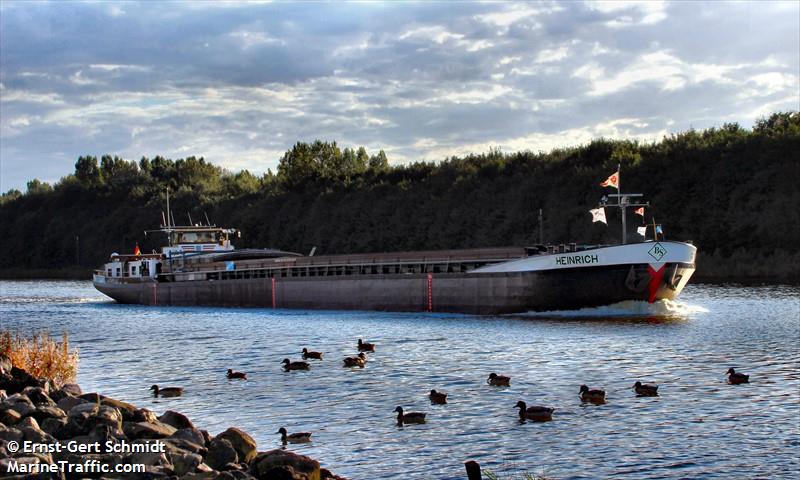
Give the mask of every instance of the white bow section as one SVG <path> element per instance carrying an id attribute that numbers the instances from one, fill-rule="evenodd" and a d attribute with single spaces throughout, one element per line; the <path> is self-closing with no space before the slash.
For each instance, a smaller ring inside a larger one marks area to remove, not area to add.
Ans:
<path id="1" fill-rule="evenodd" d="M 662 241 L 656 242 L 649 242 L 603 247 L 575 252 L 540 255 L 536 255 L 522 259 L 491 265 L 473 270 L 471 273 L 489 273 L 539 271 L 575 268 L 598 267 L 618 265 L 648 264 L 655 270 L 659 270 L 665 263 L 677 263 L 694 264 L 697 248 L 693 245 L 681 242 Z"/>

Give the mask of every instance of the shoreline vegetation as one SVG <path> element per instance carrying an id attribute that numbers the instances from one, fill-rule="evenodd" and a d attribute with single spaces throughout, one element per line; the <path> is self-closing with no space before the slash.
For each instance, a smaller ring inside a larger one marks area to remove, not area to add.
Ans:
<path id="1" fill-rule="evenodd" d="M 87 477 L 87 472 L 63 471 L 62 462 L 74 466 L 91 464 L 111 469 L 103 478 L 176 478 L 188 480 L 236 479 L 245 480 L 261 480 L 281 478 L 300 480 L 346 480 L 321 467 L 317 460 L 280 448 L 259 452 L 255 439 L 242 430 L 232 427 L 215 436 L 195 427 L 191 420 L 179 412 L 168 410 L 158 417 L 155 412 L 97 393 L 84 393 L 74 381 L 77 365 L 77 352 L 70 351 L 66 333 L 61 343 L 53 341 L 46 333 L 27 338 L 0 329 L 0 473 L 0 477 L 12 479 L 35 478 L 79 479 Z M 73 367 L 65 374 L 62 368 L 53 363 L 52 359 L 61 359 Z M 43 446 L 33 453 L 22 448 L 26 441 Z M 145 471 L 131 472 L 133 466 L 141 466 Z M 99 470 L 93 470 L 88 476 L 95 477 Z M 86 447 L 77 453 L 77 444 Z M 33 366 L 30 372 L 20 366 Z"/>
<path id="2" fill-rule="evenodd" d="M 316 247 L 317 255 L 481 247 L 549 243 L 615 244 L 620 242 L 618 209 L 606 209 L 610 225 L 592 222 L 588 212 L 608 190 L 598 184 L 621 165 L 620 181 L 625 191 L 643 193 L 651 203 L 643 219 L 629 212 L 629 239 L 634 240 L 637 222 L 662 223 L 666 239 L 691 240 L 699 249 L 695 282 L 797 283 L 800 278 L 800 194 L 795 182 L 800 175 L 800 112 L 779 112 L 757 120 L 751 130 L 732 123 L 717 127 L 671 134 L 654 143 L 599 138 L 584 145 L 536 153 L 529 151 L 505 153 L 499 149 L 432 162 L 391 165 L 384 150 L 370 156 L 364 147 L 342 149 L 334 142 L 297 143 L 281 157 L 277 171 L 258 176 L 246 170 L 234 173 L 195 157 L 172 160 L 159 156 L 132 161 L 109 155 L 78 157 L 74 171 L 52 185 L 35 179 L 28 182 L 26 193 L 14 189 L 0 195 L 0 229 L 11 234 L 0 237 L 0 278 L 49 278 L 84 279 L 113 252 L 130 253 L 138 242 L 143 252 L 155 251 L 164 243 L 160 235 L 143 235 L 161 222 L 168 188 L 171 206 L 178 225 L 210 221 L 243 231 L 237 248 L 267 247 L 305 253 Z M 545 218 L 540 232 L 538 218 L 540 208 Z"/>

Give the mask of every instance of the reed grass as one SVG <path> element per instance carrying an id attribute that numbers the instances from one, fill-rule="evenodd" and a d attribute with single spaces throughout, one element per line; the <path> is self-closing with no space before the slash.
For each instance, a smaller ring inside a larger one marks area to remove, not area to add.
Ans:
<path id="1" fill-rule="evenodd" d="M 60 342 L 54 339 L 45 331 L 26 337 L 18 333 L 14 333 L 3 328 L 0 332 L 0 356 L 5 356 L 9 358 L 13 366 L 24 370 L 35 377 L 51 379 L 59 385 L 75 381 L 77 373 L 78 357 L 77 349 L 70 349 L 68 335 L 64 332 Z"/>

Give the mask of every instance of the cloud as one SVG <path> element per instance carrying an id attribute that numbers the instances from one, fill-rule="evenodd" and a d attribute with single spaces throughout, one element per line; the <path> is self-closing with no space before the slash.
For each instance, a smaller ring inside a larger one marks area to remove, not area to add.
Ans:
<path id="1" fill-rule="evenodd" d="M 336 140 L 343 146 L 364 145 L 373 152 L 383 148 L 392 162 L 435 160 L 498 146 L 506 150 L 542 150 L 585 142 L 596 136 L 655 140 L 667 132 L 737 121 L 746 125 L 773 110 L 800 109 L 800 7 L 796 3 L 596 2 L 446 3 L 290 3 L 286 2 L 54 3 L 2 2 L 0 10 L 0 189 L 21 188 L 34 176 L 51 182 L 70 172 L 78 155 L 112 153 L 132 159 L 159 154 L 175 158 L 196 154 L 229 169 L 274 170 L 282 153 L 297 141 Z"/>

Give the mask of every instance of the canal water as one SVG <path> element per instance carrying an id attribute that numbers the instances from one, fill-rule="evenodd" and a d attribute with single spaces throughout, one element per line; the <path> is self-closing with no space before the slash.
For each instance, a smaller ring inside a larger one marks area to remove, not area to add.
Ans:
<path id="1" fill-rule="evenodd" d="M 81 354 L 78 381 L 85 391 L 96 391 L 158 412 L 173 409 L 187 414 L 197 426 L 215 434 L 232 425 L 253 434 L 261 451 L 279 447 L 278 429 L 313 432 L 313 443 L 290 448 L 319 460 L 323 466 L 352 479 L 465 479 L 463 462 L 472 458 L 506 478 L 521 478 L 525 472 L 561 479 L 618 478 L 796 478 L 800 471 L 800 288 L 785 286 L 689 285 L 678 301 L 658 304 L 627 303 L 589 310 L 496 317 L 455 315 L 128 306 L 116 304 L 94 290 L 89 282 L 44 281 L 0 282 L 0 326 L 27 334 L 44 329 L 57 336 L 65 330 Z M 555 407 L 553 422 L 520 424 L 514 406 L 518 400 Z M 341 358 L 355 354 L 358 337 L 378 344 L 365 369 L 343 369 Z M 299 360 L 302 347 L 325 352 L 308 372 L 282 372 L 280 362 L 285 358 Z M 393 411 L 398 404 L 408 411 L 428 412 L 428 424 L 397 427 Z M 607 405 L 583 405 L 577 396 L 580 384 L 607 390 Z M 185 387 L 184 397 L 154 400 L 147 389 L 153 384 Z M 637 380 L 660 383 L 659 398 L 636 398 L 630 387 Z M 731 367 L 750 375 L 752 384 L 727 386 L 725 372 Z M 484 382 L 490 372 L 512 376 L 510 388 L 491 387 Z M 431 388 L 449 393 L 448 405 L 430 405 L 427 394 Z M 248 372 L 248 381 L 227 381 L 227 368 Z"/>

